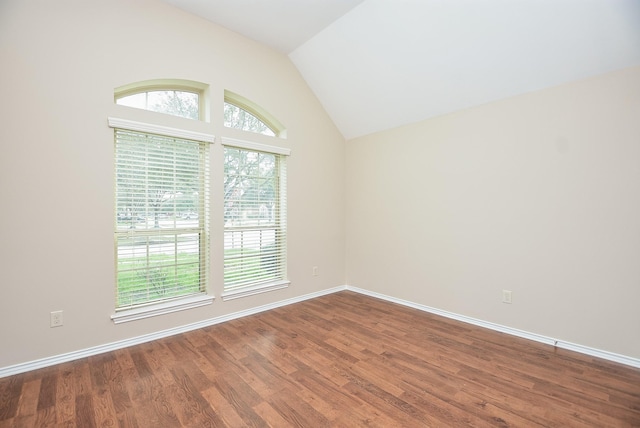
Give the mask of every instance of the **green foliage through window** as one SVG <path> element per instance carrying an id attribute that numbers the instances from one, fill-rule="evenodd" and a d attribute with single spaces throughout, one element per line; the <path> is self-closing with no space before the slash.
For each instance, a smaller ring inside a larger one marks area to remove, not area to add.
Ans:
<path id="1" fill-rule="evenodd" d="M 206 264 L 205 211 L 207 196 L 207 143 L 139 132 L 115 129 L 116 163 L 116 219 L 117 287 L 116 306 L 120 309 L 202 292 L 206 284 Z"/>
<path id="2" fill-rule="evenodd" d="M 225 224 L 224 243 L 224 290 L 229 291 L 286 279 L 286 181 L 285 156 L 233 147 L 224 147 L 224 220 Z"/>

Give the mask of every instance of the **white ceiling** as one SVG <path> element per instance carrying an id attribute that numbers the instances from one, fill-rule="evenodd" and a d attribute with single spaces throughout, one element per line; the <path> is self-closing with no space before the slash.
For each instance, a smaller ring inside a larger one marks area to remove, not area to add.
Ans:
<path id="1" fill-rule="evenodd" d="M 640 0 L 164 0 L 281 51 L 289 56 L 343 134 L 348 139 L 418 121 L 496 100 L 634 65 L 640 65 Z"/>
<path id="2" fill-rule="evenodd" d="M 200 16 L 268 46 L 287 54 L 294 50 L 364 0 L 163 0 L 186 11 Z"/>

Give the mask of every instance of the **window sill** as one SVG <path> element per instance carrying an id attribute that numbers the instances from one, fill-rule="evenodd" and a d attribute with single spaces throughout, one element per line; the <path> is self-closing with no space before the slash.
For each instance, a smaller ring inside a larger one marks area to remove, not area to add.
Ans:
<path id="1" fill-rule="evenodd" d="M 143 307 L 128 310 L 124 310 L 116 313 L 111 316 L 112 321 L 116 324 L 137 320 L 184 310 L 207 305 L 212 304 L 214 296 L 204 294 L 166 302 L 160 303 Z"/>
<path id="2" fill-rule="evenodd" d="M 244 287 L 240 289 L 227 292 L 222 294 L 223 301 L 231 300 L 276 290 L 286 288 L 289 286 L 290 282 L 291 281 L 285 280 L 254 286 Z"/>

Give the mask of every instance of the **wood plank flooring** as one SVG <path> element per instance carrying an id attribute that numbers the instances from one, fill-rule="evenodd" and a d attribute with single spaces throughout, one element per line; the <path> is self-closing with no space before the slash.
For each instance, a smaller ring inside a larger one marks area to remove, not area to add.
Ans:
<path id="1" fill-rule="evenodd" d="M 31 372 L 0 379 L 0 427 L 93 427 L 97 426 L 122 427 L 361 427 L 462 427 L 640 427 L 640 370 L 476 327 L 351 292 L 345 291 L 172 337 Z"/>

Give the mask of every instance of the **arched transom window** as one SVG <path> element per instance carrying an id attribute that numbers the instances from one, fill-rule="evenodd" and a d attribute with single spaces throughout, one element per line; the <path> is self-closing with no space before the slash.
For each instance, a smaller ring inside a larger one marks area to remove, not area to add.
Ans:
<path id="1" fill-rule="evenodd" d="M 285 138 L 285 127 L 271 114 L 256 104 L 241 96 L 230 91 L 225 90 L 224 107 L 224 127 L 233 128 L 265 135 L 274 136 Z"/>
<path id="2" fill-rule="evenodd" d="M 115 90 L 115 103 L 122 105 L 197 120 L 205 119 L 204 110 L 204 100 L 203 93 L 207 86 L 195 81 L 171 79 L 153 80 L 126 85 Z"/>

